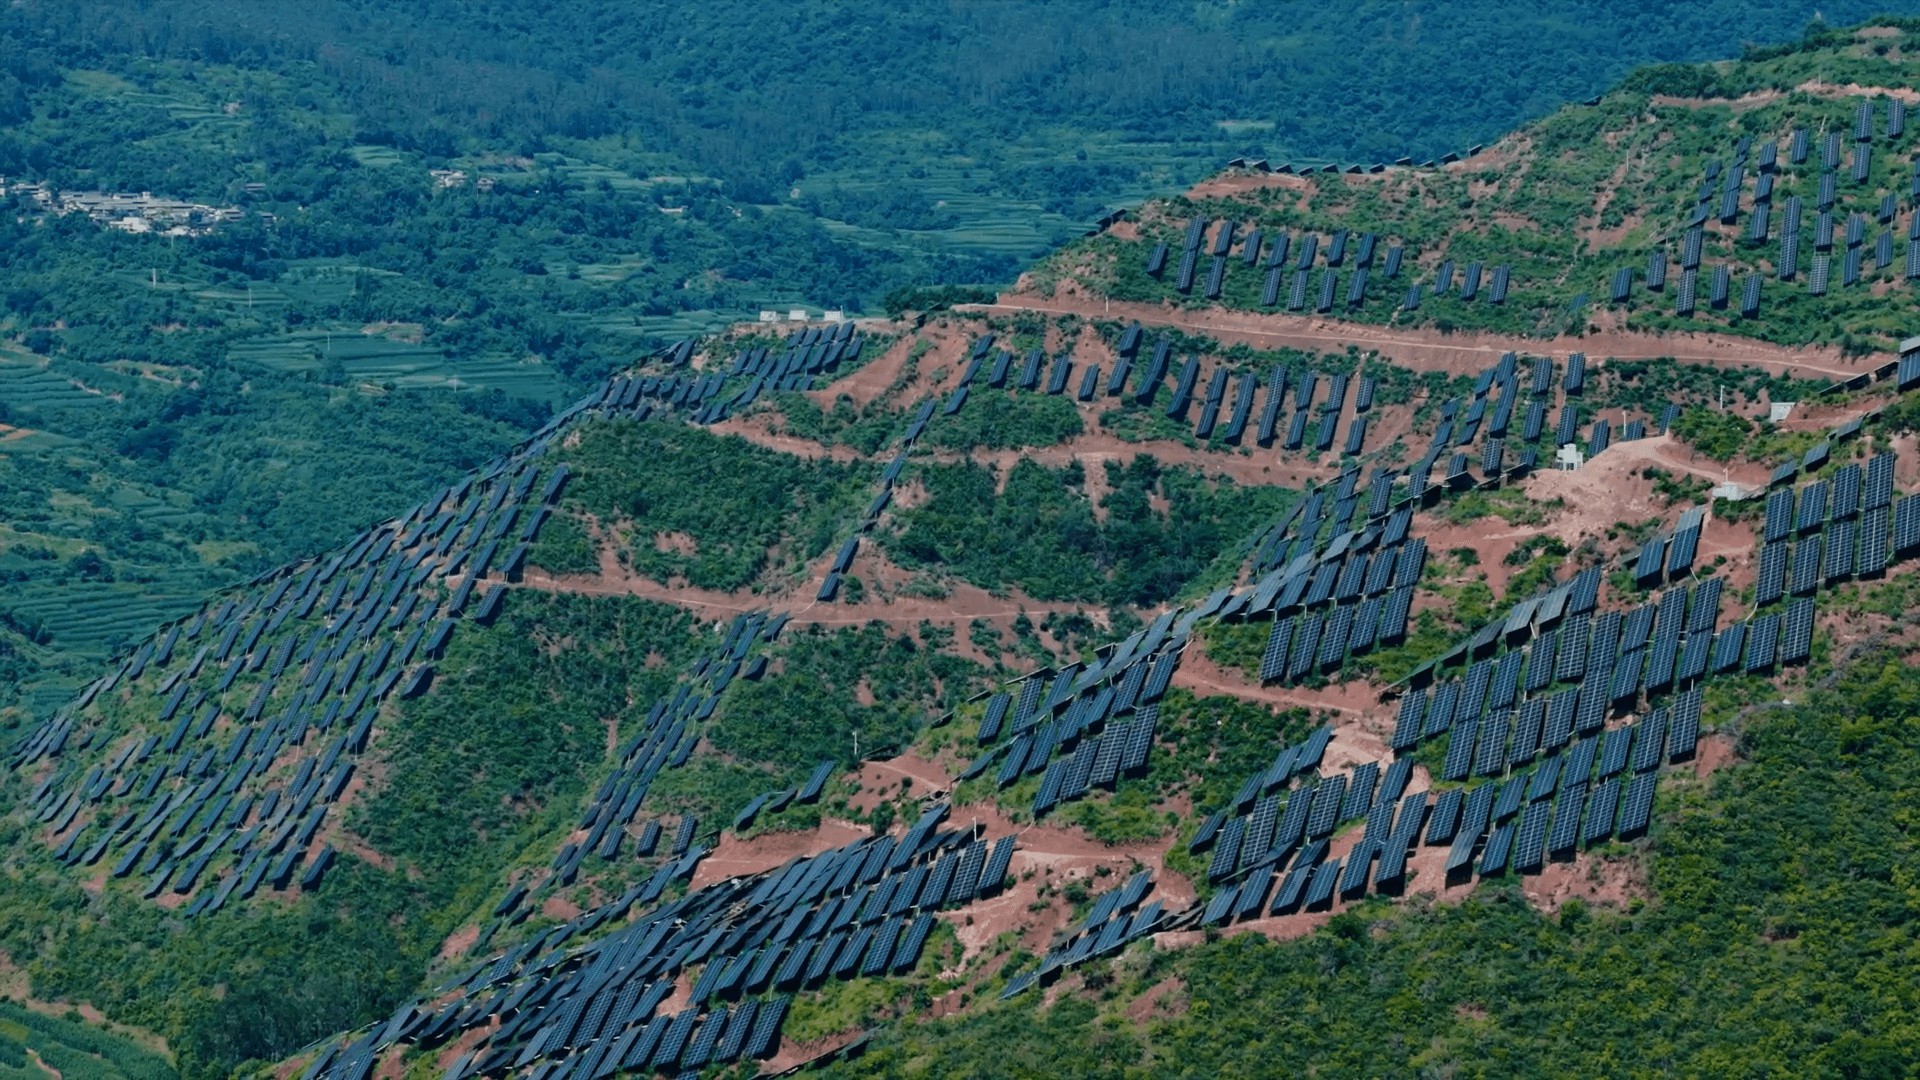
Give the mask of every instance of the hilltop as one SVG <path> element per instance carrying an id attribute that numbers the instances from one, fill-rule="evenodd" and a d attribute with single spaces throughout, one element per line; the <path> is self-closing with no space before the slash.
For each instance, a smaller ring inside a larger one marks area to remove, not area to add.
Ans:
<path id="1" fill-rule="evenodd" d="M 1535 339 L 1635 331 L 1667 335 L 1732 334 L 1792 345 L 1830 345 L 1856 352 L 1893 346 L 1911 325 L 1915 266 L 1898 256 L 1911 241 L 1898 209 L 1911 197 L 1911 169 L 1900 153 L 1875 153 L 1904 138 L 1906 109 L 1914 103 L 1901 32 L 1890 26 L 1863 36 L 1830 35 L 1712 67 L 1658 66 L 1637 72 L 1613 91 L 1426 168 L 1400 164 L 1274 172 L 1270 162 L 1203 181 L 1178 199 L 1152 202 L 1099 237 L 1064 248 L 1026 276 L 1017 297 L 1066 303 L 1090 294 L 1104 301 L 1172 305 L 1191 315 L 1219 308 L 1275 315 L 1265 326 L 1346 320 L 1447 334 L 1470 329 Z M 1218 227 L 1196 238 L 1186 230 L 1200 219 L 1236 227 L 1222 251 Z M 1318 262 L 1307 245 L 1323 239 L 1329 248 Z"/>
<path id="2" fill-rule="evenodd" d="M 1887 22 L 1704 68 L 1654 68 L 1452 162 L 1304 174 L 1235 167 L 1062 248 L 992 301 L 794 327 L 751 323 L 644 352 L 538 418 L 434 414 L 439 457 L 361 478 L 359 516 L 337 511 L 327 543 L 161 611 L 10 745 L 0 943 L 31 1005 L 86 1004 L 117 1031 L 21 1021 L 54 1068 L 183 1075 L 750 1075 L 804 1066 L 851 1075 L 1005 1076 L 1009 1054 L 1053 1075 L 1245 1075 L 1283 1059 L 1334 1073 L 1888 1072 L 1920 1046 L 1891 957 L 1913 949 L 1903 890 L 1916 850 L 1899 812 L 1920 772 L 1908 612 L 1920 586 L 1920 356 L 1898 354 L 1910 285 L 1893 265 L 1818 295 L 1741 240 L 1761 176 L 1814 211 L 1827 130 L 1867 169 L 1833 204 L 1895 234 L 1912 222 L 1915 139 L 1895 105 L 1920 93 L 1905 23 Z M 1734 191 L 1735 224 L 1701 226 L 1701 269 L 1764 275 L 1758 308 L 1672 313 L 1707 159 Z M 1314 290 L 1376 259 L 1382 288 L 1313 316 L 1261 303 L 1259 257 L 1282 231 Z M 1595 287 L 1665 251 L 1676 276 L 1609 306 Z M 1173 287 L 1190 236 L 1194 268 L 1223 266 L 1217 298 Z M 1506 298 L 1460 295 L 1467 265 L 1508 268 Z M 263 383 L 350 417 L 375 408 L 336 391 Z"/>

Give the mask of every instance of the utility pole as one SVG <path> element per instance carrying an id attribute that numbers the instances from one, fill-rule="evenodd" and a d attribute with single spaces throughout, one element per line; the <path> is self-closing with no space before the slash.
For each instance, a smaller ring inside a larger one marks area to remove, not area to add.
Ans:
<path id="1" fill-rule="evenodd" d="M 854 756 L 856 763 L 860 760 L 859 745 L 859 730 L 856 728 L 852 730 L 853 748 Z"/>

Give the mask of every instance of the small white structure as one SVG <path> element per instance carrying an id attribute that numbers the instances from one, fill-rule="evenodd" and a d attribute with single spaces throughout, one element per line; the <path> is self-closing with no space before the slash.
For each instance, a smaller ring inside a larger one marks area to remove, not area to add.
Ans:
<path id="1" fill-rule="evenodd" d="M 1555 458 L 1556 467 L 1563 471 L 1570 471 L 1579 469 L 1584 463 L 1584 455 L 1576 444 L 1569 443 L 1563 445 L 1556 451 Z"/>
<path id="2" fill-rule="evenodd" d="M 761 310 L 758 314 L 758 321 L 762 323 L 777 323 L 779 320 L 779 312 L 771 310 Z"/>
<path id="3" fill-rule="evenodd" d="M 796 308 L 788 310 L 788 320 L 792 322 L 807 322 L 809 317 L 805 309 Z"/>
<path id="4" fill-rule="evenodd" d="M 1736 502 L 1744 501 L 1753 497 L 1758 494 L 1758 490 L 1748 489 L 1731 482 L 1726 482 L 1714 487 L 1710 493 L 1712 499 Z"/>
<path id="5" fill-rule="evenodd" d="M 823 312 L 823 320 L 830 323 L 840 323 L 846 320 L 844 312 L 840 310 L 827 310 Z"/>
<path id="6" fill-rule="evenodd" d="M 1775 402 L 1770 404 L 1769 422 L 1776 425 L 1788 419 L 1797 402 Z"/>

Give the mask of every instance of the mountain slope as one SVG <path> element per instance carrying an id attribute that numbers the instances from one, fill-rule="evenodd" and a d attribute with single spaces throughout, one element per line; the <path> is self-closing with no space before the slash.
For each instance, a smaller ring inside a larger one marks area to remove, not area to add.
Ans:
<path id="1" fill-rule="evenodd" d="M 1292 313 L 1449 332 L 1470 329 L 1538 337 L 1612 330 L 1734 333 L 1785 343 L 1890 347 L 1911 321 L 1912 279 L 1903 256 L 1911 241 L 1901 209 L 1912 199 L 1904 111 L 1916 94 L 1901 29 L 1886 27 L 1836 41 L 1825 40 L 1732 66 L 1649 68 L 1589 105 L 1569 106 L 1445 167 L 1277 175 L 1255 171 L 1205 181 L 1183 199 L 1150 203 L 1122 228 L 1057 253 L 1031 275 L 1030 290 L 1056 298 L 1083 289 L 1112 300 Z M 1220 229 L 1209 223 L 1193 269 L 1181 262 L 1191 219 L 1236 225 L 1218 289 L 1208 276 Z M 1329 237 L 1325 266 L 1313 270 L 1309 237 Z M 1353 255 L 1335 257 L 1342 230 L 1352 237 Z M 1857 138 L 1860 107 L 1870 110 L 1866 139 Z M 1151 257 L 1159 244 L 1169 245 L 1157 270 Z M 1749 311 L 1746 289 L 1760 297 Z"/>
<path id="2" fill-rule="evenodd" d="M 809 1063 L 850 1073 L 1004 1075 L 1009 1050 L 1065 1075 L 1238 1075 L 1285 1054 L 1321 1071 L 1523 1074 L 1878 1070 L 1920 1040 L 1886 956 L 1907 951 L 1900 886 L 1914 851 L 1898 806 L 1915 749 L 1903 726 L 1920 526 L 1919 374 L 1862 332 L 1854 349 L 1671 335 L 1636 321 L 1584 339 L 1321 322 L 1104 295 L 1094 259 L 1131 241 L 1108 235 L 1059 256 L 1085 275 L 1047 300 L 1028 288 L 991 305 L 776 332 L 757 324 L 646 356 L 477 469 L 329 552 L 267 572 L 150 633 L 12 747 L 2 945 L 40 998 L 82 1001 L 164 1036 L 183 1075 L 273 1067 L 318 1078 L 776 1071 Z M 1726 85 L 1846 68 L 1887 32 L 1720 70 Z M 1641 119 L 1649 147 L 1691 137 L 1691 106 Z M 1440 187 L 1456 174 L 1411 166 L 1354 182 Z M 1912 148 L 1875 131 L 1877 167 L 1904 176 Z M 1619 188 L 1620 213 L 1654 220 L 1660 190 Z M 1482 162 L 1540 179 L 1544 161 L 1495 150 Z M 1233 175 L 1215 185 L 1291 193 L 1293 182 Z M 1149 206 L 1133 226 L 1170 228 L 1186 208 Z M 1631 86 L 1595 114 L 1642 116 Z"/>

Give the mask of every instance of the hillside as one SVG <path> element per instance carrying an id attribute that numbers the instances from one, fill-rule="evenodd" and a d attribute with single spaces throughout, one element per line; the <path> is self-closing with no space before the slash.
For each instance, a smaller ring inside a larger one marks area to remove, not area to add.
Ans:
<path id="1" fill-rule="evenodd" d="M 1059 251 L 1031 274 L 1020 292 L 1073 309 L 1076 297 L 1174 306 L 1192 313 L 1223 309 L 1451 332 L 1472 329 L 1536 338 L 1627 330 L 1669 334 L 1728 333 L 1785 343 L 1890 348 L 1912 323 L 1914 265 L 1903 256 L 1912 240 L 1902 208 L 1913 198 L 1905 110 L 1916 101 L 1911 68 L 1895 32 L 1763 50 L 1733 66 L 1647 68 L 1589 104 L 1570 106 L 1442 166 L 1272 172 L 1246 168 L 1200 183 L 1180 199 L 1153 202 L 1106 234 Z"/>
<path id="2" fill-rule="evenodd" d="M 22 1070 L 290 1077 L 720 1075 L 1263 1075 L 1278 1060 L 1334 1075 L 1896 1075 L 1920 1048 L 1899 958 L 1913 952 L 1911 797 L 1920 759 L 1911 611 L 1920 580 L 1920 355 L 1900 356 L 1909 284 L 1895 264 L 1813 296 L 1814 237 L 1793 280 L 1745 232 L 1761 181 L 1814 217 L 1828 130 L 1866 177 L 1836 185 L 1837 258 L 1914 221 L 1915 146 L 1896 104 L 1920 94 L 1907 23 L 1890 20 L 1701 68 L 1653 67 L 1454 162 L 1308 174 L 1235 167 L 1060 249 L 992 301 L 801 325 L 751 323 L 571 369 L 551 409 L 261 365 L 244 385 L 88 361 L 170 444 L 146 472 L 103 469 L 63 355 L 16 357 L 69 432 L 10 427 L 38 450 L 0 459 L 79 529 L 116 506 L 150 561 L 190 541 L 208 566 L 133 581 L 42 518 L 9 520 L 6 554 L 46 596 L 119 596 L 119 638 L 49 598 L 0 629 L 0 663 L 49 663 L 63 639 L 78 689 L 24 696 L 1 784 L 0 949 L 17 984 L 0 1020 L 0 1067 Z M 1758 311 L 1672 311 L 1708 159 L 1733 193 L 1734 223 L 1701 226 L 1700 270 L 1764 277 Z M 1336 315 L 1263 304 L 1248 234 L 1282 235 L 1315 290 L 1377 257 L 1383 285 Z M 1666 251 L 1676 276 L 1609 306 L 1601 283 Z M 1468 263 L 1509 268 L 1507 297 L 1459 295 Z M 1223 287 L 1174 288 L 1189 235 Z M 235 505 L 226 517 L 179 498 L 183 475 Z M 472 205 L 427 213 L 471 238 Z M 1455 287 L 1402 304 L 1452 262 Z M 221 559 L 242 522 L 254 557 Z"/>
<path id="3" fill-rule="evenodd" d="M 363 490 L 410 504 L 498 452 L 635 355 L 766 312 L 900 311 L 927 285 L 979 296 L 1085 230 L 1102 210 L 1191 184 L 1233 154 L 1319 161 L 1430 155 L 1481 141 L 1600 89 L 1639 62 L 1693 60 L 1791 36 L 1811 19 L 1865 17 L 1866 3 L 1585 10 L 1510 4 L 1437 14 L 1420 5 L 1369 4 L 1334 15 L 1213 6 L 1062 4 L 1017 18 L 990 8 L 929 12 L 802 5 L 776 33 L 760 13 L 728 5 L 606 16 L 594 0 L 555 5 L 324 3 L 261 20 L 227 6 L 168 0 L 143 5 L 15 3 L 0 18 L 0 244 L 8 252 L 0 319 L 0 567 L 10 680 L 0 686 L 0 725 L 10 732 L 54 707 L 103 660 L 212 590 L 339 544 L 378 517 Z M 1491 56 L 1517 77 L 1488 90 L 1480 72 Z M 871 92 L 913 79 L 928 85 L 907 98 Z"/>

